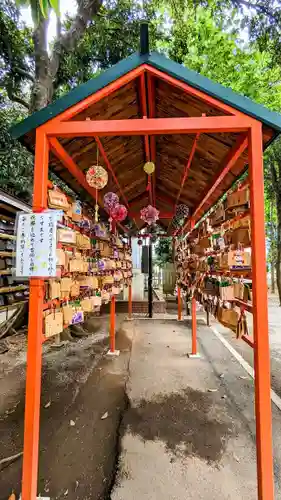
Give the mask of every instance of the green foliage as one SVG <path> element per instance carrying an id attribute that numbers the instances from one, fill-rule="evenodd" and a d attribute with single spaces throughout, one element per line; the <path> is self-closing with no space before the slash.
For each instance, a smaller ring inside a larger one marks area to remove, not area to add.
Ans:
<path id="1" fill-rule="evenodd" d="M 29 106 L 25 101 L 24 94 L 29 83 L 33 80 L 34 64 L 32 57 L 33 52 L 32 31 L 20 22 L 18 9 L 8 0 L 0 0 L 0 99 L 3 100 L 8 96 L 9 100 L 14 100 L 25 106 Z"/>
<path id="2" fill-rule="evenodd" d="M 262 51 L 267 50 L 273 55 L 273 64 L 281 64 L 281 0 L 217 0 L 212 2 L 220 18 L 224 18 L 224 23 L 231 27 L 235 19 L 237 27 L 241 30 L 247 31 L 251 41 L 257 43 Z"/>
<path id="3" fill-rule="evenodd" d="M 28 202 L 31 202 L 33 169 L 33 155 L 16 140 L 12 139 L 9 133 L 9 129 L 13 122 L 22 120 L 24 117 L 17 105 L 7 106 L 7 105 L 0 110 L 0 188 L 4 189 Z"/>
<path id="4" fill-rule="evenodd" d="M 155 247 L 155 251 L 157 258 L 157 264 L 161 266 L 166 263 L 171 262 L 173 262 L 173 255 L 172 240 L 171 236 L 166 238 L 159 238 L 157 243 Z"/>
<path id="5" fill-rule="evenodd" d="M 105 4 L 100 8 L 98 16 L 90 22 L 84 35 L 78 43 L 74 51 L 69 52 L 63 50 L 60 65 L 55 82 L 56 92 L 55 97 L 61 95 L 75 86 L 87 81 L 109 67 L 138 50 L 139 46 L 139 39 L 140 23 L 142 16 L 142 12 L 141 5 L 137 2 L 130 0 L 112 0 Z M 146 17 L 150 23 L 150 46 L 152 50 L 156 48 L 156 41 L 162 37 L 163 31 L 161 16 L 156 19 L 156 13 L 150 4 L 146 11 Z M 64 25 L 66 31 L 71 25 L 72 19 L 68 18 Z"/>
<path id="6" fill-rule="evenodd" d="M 40 17 L 43 16 L 46 20 L 48 17 L 51 9 L 53 9 L 58 16 L 60 15 L 59 0 L 16 0 L 17 7 L 24 6 L 30 6 L 33 21 L 35 26 L 37 26 L 40 20 Z"/>
<path id="7" fill-rule="evenodd" d="M 255 47 L 242 49 L 236 34 L 226 33 L 221 30 L 214 21 L 211 11 L 198 7 L 196 11 L 196 17 L 192 16 L 189 10 L 174 22 L 171 32 L 171 40 L 167 47 L 168 54 L 171 58 L 204 75 L 272 109 L 281 110 L 281 69 L 277 66 L 272 66 L 271 56 L 266 52 L 261 52 Z"/>

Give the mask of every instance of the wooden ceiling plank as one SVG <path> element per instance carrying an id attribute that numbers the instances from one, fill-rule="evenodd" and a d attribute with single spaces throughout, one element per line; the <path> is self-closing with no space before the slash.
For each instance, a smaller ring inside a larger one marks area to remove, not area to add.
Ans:
<path id="1" fill-rule="evenodd" d="M 144 65 L 147 70 L 160 79 L 168 83 L 172 86 L 179 88 L 188 94 L 194 96 L 198 99 L 200 99 L 215 108 L 221 110 L 226 113 L 236 116 L 244 116 L 241 112 L 234 108 L 211 96 L 206 93 L 199 90 L 182 81 L 171 76 L 149 65 Z"/>

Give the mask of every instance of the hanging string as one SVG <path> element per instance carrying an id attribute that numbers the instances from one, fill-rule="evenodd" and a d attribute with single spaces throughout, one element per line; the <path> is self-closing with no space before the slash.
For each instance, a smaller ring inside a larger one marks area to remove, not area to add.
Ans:
<path id="1" fill-rule="evenodd" d="M 148 177 L 147 182 L 147 187 L 146 189 L 149 193 L 151 190 L 151 177 L 150 175 L 146 176 Z"/>

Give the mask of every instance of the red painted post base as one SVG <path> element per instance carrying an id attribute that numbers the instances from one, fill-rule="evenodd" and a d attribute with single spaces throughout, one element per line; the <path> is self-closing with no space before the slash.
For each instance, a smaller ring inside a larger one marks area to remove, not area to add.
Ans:
<path id="1" fill-rule="evenodd" d="M 132 285 L 129 285 L 128 290 L 128 315 L 126 319 L 127 321 L 131 321 L 133 320 L 132 309 Z"/>
<path id="2" fill-rule="evenodd" d="M 188 357 L 191 358 L 198 358 L 201 356 L 200 355 L 197 351 L 197 333 L 196 314 L 196 300 L 193 296 L 192 299 L 192 329 L 191 327 L 192 333 L 192 350 L 191 354 L 188 354 Z"/>
<path id="3" fill-rule="evenodd" d="M 183 319 L 182 316 L 182 307 L 181 294 L 181 290 L 179 286 L 177 289 L 177 294 L 178 310 L 178 321 L 181 321 Z"/>
<path id="4" fill-rule="evenodd" d="M 120 352 L 115 349 L 115 296 L 113 295 L 111 299 L 110 310 L 110 348 L 107 354 L 109 356 L 119 356 Z"/>

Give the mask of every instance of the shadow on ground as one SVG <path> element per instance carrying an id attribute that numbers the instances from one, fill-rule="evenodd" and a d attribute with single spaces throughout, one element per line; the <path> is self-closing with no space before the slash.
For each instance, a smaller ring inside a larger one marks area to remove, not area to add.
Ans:
<path id="1" fill-rule="evenodd" d="M 138 435 L 145 440 L 160 440 L 165 442 L 167 448 L 177 456 L 188 456 L 193 455 L 205 460 L 209 463 L 219 461 L 226 447 L 228 438 L 233 434 L 233 425 L 231 419 L 227 417 L 224 409 L 214 403 L 213 395 L 189 388 L 179 393 L 174 393 L 170 395 L 160 395 L 151 401 L 142 400 L 137 407 L 129 409 L 124 419 L 123 426 L 125 431 Z"/>

